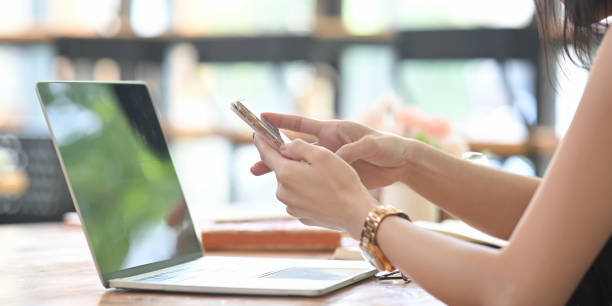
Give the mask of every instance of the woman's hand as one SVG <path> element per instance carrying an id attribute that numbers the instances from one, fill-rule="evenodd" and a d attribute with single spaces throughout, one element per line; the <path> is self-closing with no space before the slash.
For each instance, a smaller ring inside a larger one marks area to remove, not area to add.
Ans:
<path id="1" fill-rule="evenodd" d="M 404 145 L 394 148 L 386 145 L 395 145 L 390 140 L 393 136 L 386 135 L 355 122 L 334 120 L 330 121 L 320 121 L 300 116 L 270 113 L 265 113 L 261 115 L 273 125 L 280 128 L 313 135 L 317 138 L 316 145 L 324 147 L 333 152 L 342 152 L 342 158 L 351 158 L 346 161 L 353 166 L 358 173 L 364 185 L 369 189 L 386 186 L 400 180 L 403 171 L 401 158 L 406 152 L 408 146 Z M 266 164 L 260 161 L 251 168 L 251 172 L 255 175 L 262 175 L 270 171 Z M 391 156 L 393 161 L 382 162 L 376 158 L 386 158 Z M 351 149 L 340 149 L 349 144 L 354 143 L 359 145 L 348 147 Z M 369 144 L 375 144 L 371 152 L 366 152 Z M 373 161 L 379 163 L 370 163 L 367 158 Z M 381 152 L 389 148 L 390 152 Z M 410 141 L 396 136 L 404 141 Z M 378 144 L 378 140 L 383 141 Z"/>
<path id="2" fill-rule="evenodd" d="M 277 128 L 284 129 L 314 136 L 317 138 L 316 145 L 324 147 L 335 153 L 344 144 L 353 142 L 368 134 L 378 133 L 374 130 L 353 122 L 336 120 L 324 121 L 316 120 L 305 117 L 294 115 L 271 113 L 262 113 L 262 117 Z M 271 171 L 263 162 L 257 162 L 251 169 L 252 173 L 256 175 L 262 175 Z"/>
<path id="3" fill-rule="evenodd" d="M 394 135 L 377 133 L 364 136 L 357 141 L 345 145 L 338 149 L 336 154 L 354 167 L 361 177 L 366 186 L 374 186 L 381 187 L 399 181 L 407 182 L 404 177 L 411 174 L 409 168 L 410 164 L 417 160 L 415 153 L 420 146 L 424 146 L 420 142 Z"/>
<path id="4" fill-rule="evenodd" d="M 255 143 L 262 160 L 276 175 L 278 183 L 276 198 L 287 205 L 287 212 L 291 215 L 296 217 L 304 224 L 322 226 L 335 229 L 345 230 L 354 238 L 359 239 L 362 225 L 368 213 L 377 203 L 362 184 L 356 171 L 334 153 L 323 147 L 310 144 L 298 139 L 281 146 L 280 152 L 274 149 L 262 136 L 255 134 Z"/>

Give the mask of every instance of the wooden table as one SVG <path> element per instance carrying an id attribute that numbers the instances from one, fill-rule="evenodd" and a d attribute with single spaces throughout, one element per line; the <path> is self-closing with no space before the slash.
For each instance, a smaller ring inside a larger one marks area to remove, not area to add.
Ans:
<path id="1" fill-rule="evenodd" d="M 122 305 L 126 304 L 147 305 L 315 305 L 323 304 L 342 305 L 366 304 L 385 305 L 438 305 L 443 304 L 414 283 L 406 284 L 401 281 L 380 281 L 372 279 L 366 280 L 322 297 L 313 298 L 269 297 L 145 292 L 105 289 L 99 280 L 83 234 L 80 228 L 68 226 L 58 223 L 46 223 L 42 224 L 0 225 L 0 305 Z M 301 257 L 330 257 L 330 253 L 225 253 L 215 252 L 214 255 L 266 256 Z"/>

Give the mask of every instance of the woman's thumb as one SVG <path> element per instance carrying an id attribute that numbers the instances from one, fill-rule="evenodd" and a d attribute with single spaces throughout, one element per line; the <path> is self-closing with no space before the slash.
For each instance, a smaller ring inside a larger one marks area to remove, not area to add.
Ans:
<path id="1" fill-rule="evenodd" d="M 336 152 L 337 155 L 344 160 L 349 164 L 353 163 L 355 161 L 366 158 L 372 156 L 375 152 L 375 141 L 371 136 L 366 136 L 355 142 L 346 144 L 339 148 Z"/>
<path id="2" fill-rule="evenodd" d="M 321 153 L 327 149 L 316 145 L 310 144 L 300 139 L 296 139 L 291 142 L 281 145 L 279 152 L 286 157 L 294 160 L 305 161 L 312 164 Z"/>

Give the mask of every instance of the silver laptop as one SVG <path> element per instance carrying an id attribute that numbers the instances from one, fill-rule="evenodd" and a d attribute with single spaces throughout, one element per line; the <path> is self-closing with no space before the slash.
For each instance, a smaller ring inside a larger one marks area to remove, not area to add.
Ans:
<path id="1" fill-rule="evenodd" d="M 363 261 L 309 260 L 295 259 L 204 256 L 203 252 L 178 180 L 156 112 L 145 84 L 136 82 L 101 83 L 95 82 L 40 82 L 35 86 L 76 208 L 79 214 L 100 279 L 105 287 L 185 292 L 267 295 L 319 296 L 369 277 L 375 273 L 374 268 Z"/>

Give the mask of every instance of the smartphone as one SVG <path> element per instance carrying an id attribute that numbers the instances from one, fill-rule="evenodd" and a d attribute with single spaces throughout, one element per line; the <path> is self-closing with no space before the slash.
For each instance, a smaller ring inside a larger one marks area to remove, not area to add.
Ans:
<path id="1" fill-rule="evenodd" d="M 231 109 L 244 121 L 255 131 L 262 135 L 278 148 L 284 143 L 290 141 L 288 137 L 285 135 L 277 128 L 262 118 L 261 119 L 252 112 L 244 105 L 243 100 L 239 100 L 231 103 Z"/>

